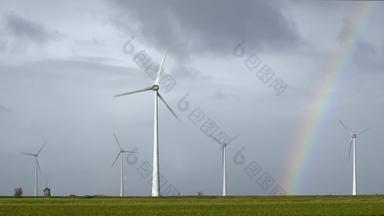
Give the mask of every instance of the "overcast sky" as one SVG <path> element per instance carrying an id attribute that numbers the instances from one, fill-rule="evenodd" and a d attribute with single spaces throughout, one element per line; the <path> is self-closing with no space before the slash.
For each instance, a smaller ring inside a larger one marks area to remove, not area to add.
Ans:
<path id="1" fill-rule="evenodd" d="M 0 195 L 12 195 L 15 187 L 23 187 L 25 195 L 33 195 L 34 167 L 33 158 L 23 156 L 20 152 L 36 152 L 46 140 L 46 145 L 39 157 L 41 168 L 39 187 L 49 186 L 55 195 L 83 194 L 98 194 L 117 195 L 119 191 L 119 164 L 110 168 L 119 149 L 112 136 L 115 132 L 123 146 L 139 153 L 129 156 L 125 162 L 126 195 L 150 195 L 151 189 L 145 170 L 152 163 L 153 129 L 153 100 L 149 92 L 113 99 L 115 94 L 152 85 L 150 66 L 155 67 L 165 49 L 170 49 L 163 84 L 168 83 L 160 91 L 179 116 L 180 122 L 171 115 L 163 104 L 159 104 L 160 146 L 160 166 L 163 188 L 173 188 L 172 193 L 195 194 L 200 191 L 212 195 L 221 194 L 221 147 L 207 137 L 204 124 L 211 122 L 219 127 L 213 134 L 224 132 L 231 137 L 240 134 L 228 147 L 228 195 L 275 194 L 277 189 L 290 194 L 350 194 L 352 186 L 352 162 L 348 159 L 349 136 L 337 122 L 341 118 L 349 127 L 358 130 L 370 128 L 358 141 L 358 192 L 365 194 L 384 193 L 384 174 L 382 170 L 384 145 L 380 136 L 384 129 L 383 115 L 384 47 L 383 13 L 384 3 L 374 2 L 354 42 L 347 62 L 334 86 L 329 89 L 328 104 L 323 114 L 301 171 L 300 184 L 296 190 L 291 190 L 285 175 L 287 167 L 295 157 L 292 151 L 298 143 L 298 137 L 307 117 L 308 109 L 316 100 L 313 95 L 318 89 L 319 81 L 326 75 L 324 68 L 331 63 L 330 58 L 348 36 L 349 24 L 355 19 L 353 11 L 362 6 L 360 2 L 307 1 L 293 0 L 281 1 L 181 0 L 112 0 L 54 1 L 0 0 Z M 245 62 L 250 55 L 275 73 L 274 80 L 264 83 Z M 272 84 L 277 76 L 287 88 L 273 88 Z M 251 164 L 259 166 L 260 173 L 252 177 L 249 172 Z M 138 60 L 138 53 L 146 58 L 145 62 Z"/>

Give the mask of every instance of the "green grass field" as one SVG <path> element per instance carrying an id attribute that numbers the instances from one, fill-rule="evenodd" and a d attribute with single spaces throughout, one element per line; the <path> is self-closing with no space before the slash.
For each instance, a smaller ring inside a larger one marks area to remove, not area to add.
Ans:
<path id="1" fill-rule="evenodd" d="M 177 197 L 149 198 L 140 197 L 128 198 L 101 197 L 81 198 L 0 198 L 0 216 L 11 215 L 9 216 L 24 215 L 54 216 L 75 215 L 83 216 L 114 215 L 146 215 L 150 216 L 161 215 L 232 215 L 236 216 L 243 215 L 384 215 L 384 196 L 359 196 L 355 197 L 347 196 L 288 196 L 286 197 Z"/>

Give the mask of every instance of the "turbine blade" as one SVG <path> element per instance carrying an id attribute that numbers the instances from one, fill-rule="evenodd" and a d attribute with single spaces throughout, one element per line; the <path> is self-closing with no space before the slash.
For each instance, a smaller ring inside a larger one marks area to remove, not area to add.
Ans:
<path id="1" fill-rule="evenodd" d="M 44 143 L 41 147 L 36 154 L 36 155 L 40 155 L 38 154 L 42 151 L 46 144 L 46 142 L 44 142 Z"/>
<path id="2" fill-rule="evenodd" d="M 235 135 L 234 137 L 230 138 L 230 139 L 229 143 L 226 144 L 227 146 L 231 144 L 233 141 L 234 140 L 236 139 L 241 135 L 239 134 Z"/>
<path id="3" fill-rule="evenodd" d="M 113 167 L 118 159 L 121 153 L 121 150 L 117 155 L 114 161 L 113 162 L 111 167 Z"/>
<path id="4" fill-rule="evenodd" d="M 358 136 L 370 130 L 371 129 L 367 128 L 361 131 L 357 134 Z"/>
<path id="5" fill-rule="evenodd" d="M 167 54 L 167 49 L 166 49 L 163 56 L 161 63 L 159 67 L 159 69 L 156 76 L 155 83 L 157 86 L 159 83 L 159 82 L 162 72 L 163 74 L 164 69 L 164 65 Z"/>
<path id="6" fill-rule="evenodd" d="M 340 125 L 349 133 L 351 133 L 351 132 L 347 126 L 340 120 L 339 121 Z"/>
<path id="7" fill-rule="evenodd" d="M 224 143 L 220 141 L 220 140 L 215 137 L 211 135 L 210 136 L 210 137 L 220 144 L 223 145 L 227 146 L 234 140 L 240 136 L 239 134 L 235 135 L 234 137 L 230 138 L 230 139 L 228 143 Z"/>
<path id="8" fill-rule="evenodd" d="M 30 156 L 34 156 L 35 157 L 37 155 L 30 153 L 20 152 L 20 154 L 22 154 Z"/>
<path id="9" fill-rule="evenodd" d="M 236 139 L 241 135 L 239 134 L 236 135 L 230 139 L 230 143 L 231 142 Z"/>
<path id="10" fill-rule="evenodd" d="M 223 145 L 223 144 L 220 140 L 215 137 L 211 135 L 208 136 L 220 144 Z"/>
<path id="11" fill-rule="evenodd" d="M 41 168 L 38 160 L 36 156 L 36 161 L 39 172 L 41 172 Z"/>
<path id="12" fill-rule="evenodd" d="M 132 91 L 127 92 L 113 96 L 115 97 L 119 97 L 123 96 L 137 93 L 147 91 L 152 90 L 152 86 L 150 87 L 148 87 L 143 89 Z"/>
<path id="13" fill-rule="evenodd" d="M 168 104 L 162 96 L 161 96 L 159 92 L 157 92 L 157 95 L 166 106 L 169 110 L 174 116 L 176 119 L 180 121 L 177 115 L 176 114 Z"/>
<path id="14" fill-rule="evenodd" d="M 116 135 L 114 134 L 113 134 L 116 142 L 120 149 L 121 150 L 123 150 L 123 148 L 122 148 L 118 139 Z"/>

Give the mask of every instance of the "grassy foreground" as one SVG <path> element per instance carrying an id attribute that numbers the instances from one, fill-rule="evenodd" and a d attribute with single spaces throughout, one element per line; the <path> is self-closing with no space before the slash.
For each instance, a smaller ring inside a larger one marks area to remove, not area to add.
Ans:
<path id="1" fill-rule="evenodd" d="M 43 216 L 53 216 L 76 215 L 80 216 L 117 215 L 143 215 L 147 216 L 164 215 L 232 215 L 236 216 L 245 215 L 384 215 L 384 196 L 359 196 L 355 197 L 347 196 L 289 196 L 285 197 L 184 197 L 150 198 L 139 197 L 129 198 L 102 197 L 82 198 L 0 198 L 0 216 L 36 215 Z"/>

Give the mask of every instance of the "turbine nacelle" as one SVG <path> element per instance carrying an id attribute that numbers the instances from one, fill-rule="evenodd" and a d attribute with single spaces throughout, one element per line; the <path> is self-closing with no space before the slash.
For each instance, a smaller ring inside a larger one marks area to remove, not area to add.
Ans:
<path id="1" fill-rule="evenodd" d="M 362 134 L 368 131 L 370 129 L 368 128 L 367 128 L 358 132 L 351 131 L 340 119 L 339 121 L 340 125 L 349 133 L 352 139 L 355 139 Z"/>
<path id="2" fill-rule="evenodd" d="M 152 86 L 152 90 L 154 91 L 158 91 L 160 87 L 158 86 L 160 85 L 156 84 Z"/>
<path id="3" fill-rule="evenodd" d="M 231 138 L 230 137 L 228 142 L 224 142 L 219 139 L 216 137 L 212 135 L 209 135 L 210 139 L 211 138 L 224 148 L 228 146 L 231 142 L 239 136 L 239 134 L 235 136 Z"/>

